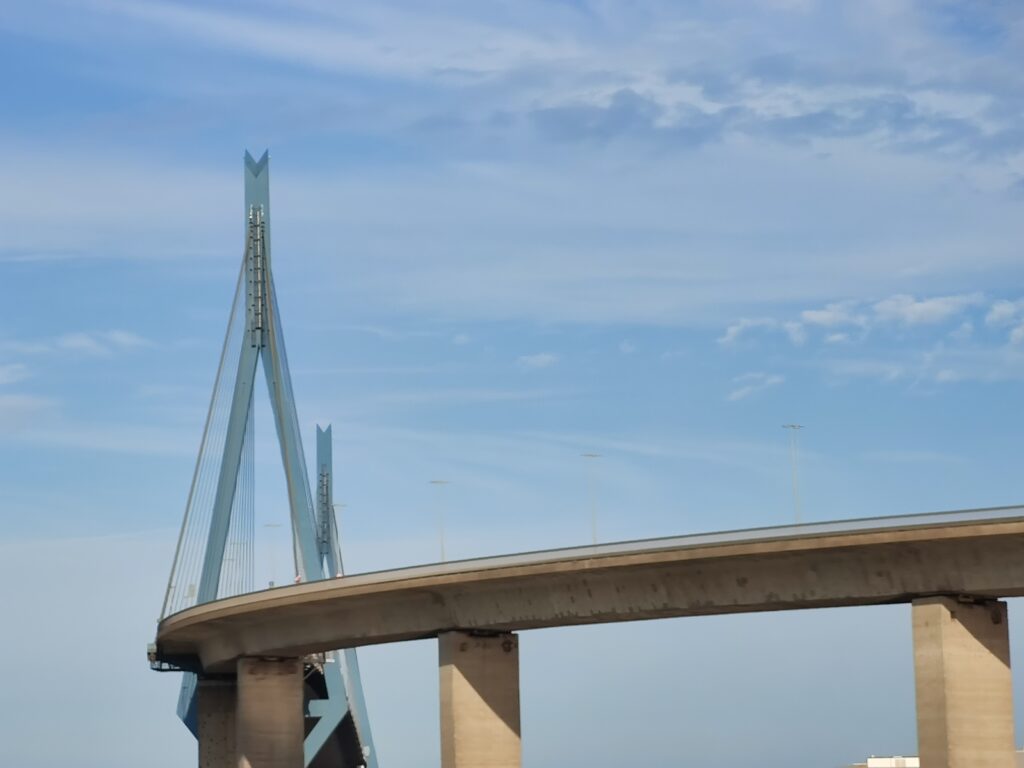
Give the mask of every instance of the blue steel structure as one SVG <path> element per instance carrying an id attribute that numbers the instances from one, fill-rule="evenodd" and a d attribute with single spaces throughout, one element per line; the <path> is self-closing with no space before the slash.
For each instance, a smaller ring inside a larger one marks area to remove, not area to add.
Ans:
<path id="1" fill-rule="evenodd" d="M 245 152 L 245 251 L 218 371 L 161 617 L 222 597 L 253 590 L 253 431 L 253 398 L 258 366 L 262 360 L 286 480 L 297 579 L 304 581 L 335 577 L 343 572 L 338 532 L 333 506 L 331 428 L 317 430 L 316 492 L 311 491 L 294 399 L 271 268 L 270 231 L 269 158 L 266 151 L 258 161 Z M 305 765 L 310 768 L 377 768 L 354 648 L 307 660 Z M 186 671 L 179 699 L 178 712 L 191 731 L 196 732 L 196 675 Z"/>

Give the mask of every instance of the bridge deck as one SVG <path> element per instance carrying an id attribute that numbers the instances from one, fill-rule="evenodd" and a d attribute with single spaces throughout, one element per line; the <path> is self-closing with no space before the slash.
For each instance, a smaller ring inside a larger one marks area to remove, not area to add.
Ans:
<path id="1" fill-rule="evenodd" d="M 194 669 L 227 670 L 239 656 L 295 656 L 338 648 L 430 637 L 449 629 L 495 631 L 712 614 L 906 602 L 923 595 L 955 594 L 986 598 L 1024 595 L 1024 507 L 999 508 L 732 531 L 543 551 L 411 567 L 277 588 L 206 603 L 168 617 L 159 624 L 156 660 Z"/>

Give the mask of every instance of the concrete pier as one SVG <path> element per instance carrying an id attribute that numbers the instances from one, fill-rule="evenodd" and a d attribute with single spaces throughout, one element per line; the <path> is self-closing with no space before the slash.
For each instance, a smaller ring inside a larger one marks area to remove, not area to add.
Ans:
<path id="1" fill-rule="evenodd" d="M 237 768 L 303 768 L 304 717 L 303 713 L 302 664 L 298 659 L 275 660 L 243 657 L 237 661 L 237 703 L 236 726 Z"/>
<path id="2" fill-rule="evenodd" d="M 518 637 L 511 633 L 498 633 L 482 636 L 461 632 L 446 632 L 439 635 L 441 736 L 442 768 L 521 768 L 521 755 Z"/>
<path id="3" fill-rule="evenodd" d="M 197 689 L 198 768 L 237 768 L 236 745 L 236 684 L 233 678 L 220 678 L 208 679 L 200 678 Z"/>
<path id="4" fill-rule="evenodd" d="M 951 597 L 931 597 L 913 600 L 913 630 L 919 752 L 922 766 L 929 768 L 1015 768 L 1014 721 L 1006 602 L 1001 601 L 963 602 Z"/>

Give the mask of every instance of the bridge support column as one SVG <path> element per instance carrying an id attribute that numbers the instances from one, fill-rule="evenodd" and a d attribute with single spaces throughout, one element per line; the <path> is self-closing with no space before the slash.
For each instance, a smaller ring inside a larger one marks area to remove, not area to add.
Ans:
<path id="1" fill-rule="evenodd" d="M 236 685 L 233 679 L 216 679 L 199 678 L 197 693 L 198 762 L 199 768 L 237 768 L 236 755 Z"/>
<path id="2" fill-rule="evenodd" d="M 303 768 L 304 717 L 303 712 L 303 663 L 297 659 L 276 660 L 253 658 L 241 658 L 237 665 L 237 706 L 236 735 L 238 768 Z"/>
<path id="3" fill-rule="evenodd" d="M 480 636 L 462 632 L 447 632 L 439 635 L 441 734 L 442 768 L 521 768 L 518 637 L 511 633 Z"/>
<path id="4" fill-rule="evenodd" d="M 929 768 L 1015 768 L 1014 721 L 1006 603 L 1001 601 L 979 603 L 961 602 L 951 596 L 916 599 L 912 607 L 919 752 L 922 766 Z"/>

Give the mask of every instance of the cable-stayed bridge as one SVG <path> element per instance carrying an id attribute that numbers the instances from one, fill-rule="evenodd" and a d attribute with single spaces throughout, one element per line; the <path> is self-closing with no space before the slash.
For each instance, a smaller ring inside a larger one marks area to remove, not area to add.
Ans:
<path id="1" fill-rule="evenodd" d="M 333 506 L 331 428 L 317 429 L 317 455 L 312 488 L 303 448 L 272 271 L 270 229 L 269 159 L 267 152 L 258 161 L 245 153 L 245 245 L 219 364 L 171 573 L 160 618 L 198 605 L 254 591 L 254 395 L 259 366 L 263 368 L 286 481 L 297 582 L 309 582 L 341 575 L 343 567 Z M 319 768 L 333 766 L 377 768 L 363 697 L 356 652 L 328 650 L 304 665 L 303 707 L 308 723 L 304 728 L 304 765 Z M 185 673 L 178 702 L 178 714 L 194 733 L 199 734 L 200 700 L 197 675 Z"/>
<path id="2" fill-rule="evenodd" d="M 853 520 L 595 545 L 344 576 L 332 502 L 331 429 L 317 431 L 317 458 L 311 483 L 303 452 L 271 268 L 268 155 L 257 161 L 245 154 L 245 249 L 225 341 L 158 631 L 148 656 L 154 669 L 184 671 L 178 713 L 198 737 L 201 768 L 377 768 L 355 650 L 356 646 L 428 638 L 438 638 L 442 768 L 518 768 L 521 764 L 518 631 L 536 628 L 731 613 L 902 603 L 911 604 L 919 750 L 925 768 L 1015 768 L 1015 743 L 1007 605 L 1001 598 L 1024 595 L 1024 506 Z M 276 589 L 253 591 L 253 419 L 254 381 L 263 364 L 288 489 L 296 583 Z"/>

